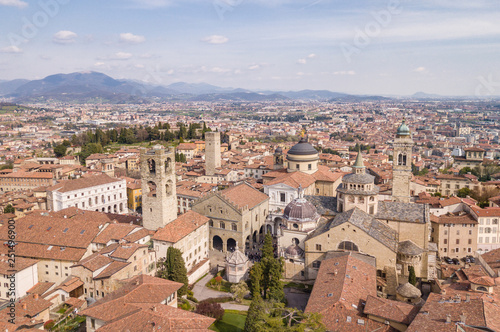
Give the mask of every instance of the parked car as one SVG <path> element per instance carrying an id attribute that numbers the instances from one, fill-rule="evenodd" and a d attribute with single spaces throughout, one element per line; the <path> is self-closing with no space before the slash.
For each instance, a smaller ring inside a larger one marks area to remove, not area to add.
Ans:
<path id="1" fill-rule="evenodd" d="M 453 258 L 452 261 L 455 265 L 460 265 L 460 260 L 457 258 Z"/>
<path id="2" fill-rule="evenodd" d="M 470 256 L 467 256 L 469 259 L 471 263 L 475 263 L 475 258 L 474 257 L 469 255 Z"/>
<path id="3" fill-rule="evenodd" d="M 450 257 L 445 256 L 444 258 L 443 256 L 443 260 L 448 264 L 453 264 L 453 262 Z"/>
<path id="4" fill-rule="evenodd" d="M 465 257 L 464 259 L 465 263 L 466 263 L 470 264 L 471 262 L 470 258 L 469 257 Z"/>

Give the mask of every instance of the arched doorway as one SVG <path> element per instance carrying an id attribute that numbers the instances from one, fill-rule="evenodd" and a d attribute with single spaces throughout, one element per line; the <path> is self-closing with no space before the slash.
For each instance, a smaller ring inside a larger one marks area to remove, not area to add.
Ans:
<path id="1" fill-rule="evenodd" d="M 272 236 L 273 234 L 273 229 L 272 225 L 268 225 L 266 226 L 267 228 L 267 233 L 271 234 Z"/>
<path id="2" fill-rule="evenodd" d="M 245 249 L 248 250 L 250 249 L 250 235 L 246 237 L 245 244 Z"/>
<path id="3" fill-rule="evenodd" d="M 212 246 L 214 250 L 222 251 L 223 249 L 223 240 L 217 235 L 213 237 L 213 242 Z"/>
<path id="4" fill-rule="evenodd" d="M 264 225 L 260 227 L 259 234 L 259 241 L 263 241 L 264 237 L 265 233 L 264 235 L 265 230 L 265 226 Z"/>
<path id="5" fill-rule="evenodd" d="M 235 250 L 236 246 L 236 241 L 234 239 L 230 238 L 227 241 L 227 251 L 232 252 Z"/>
<path id="6" fill-rule="evenodd" d="M 257 242 L 257 231 L 254 231 L 252 238 L 253 242 Z"/>
<path id="7" fill-rule="evenodd" d="M 342 250 L 355 251 L 359 251 L 359 249 L 357 245 L 352 242 L 348 241 L 344 241 L 339 244 L 338 249 Z"/>

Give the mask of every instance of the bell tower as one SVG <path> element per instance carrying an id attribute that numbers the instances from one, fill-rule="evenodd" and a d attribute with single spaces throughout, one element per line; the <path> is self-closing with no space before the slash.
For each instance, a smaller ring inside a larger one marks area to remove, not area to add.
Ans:
<path id="1" fill-rule="evenodd" d="M 411 133 L 409 128 L 406 124 L 404 118 L 402 124 L 398 127 L 395 139 L 393 145 L 393 182 L 392 195 L 393 201 L 409 203 L 410 201 L 410 186 L 412 175 L 412 170 L 411 166 L 412 162 L 412 150 L 414 143 L 411 137 Z"/>
<path id="2" fill-rule="evenodd" d="M 166 225 L 177 218 L 176 178 L 175 171 L 175 155 L 173 150 L 167 149 L 160 145 L 156 145 L 151 150 L 141 149 L 140 161 L 142 196 L 143 225 L 146 229 L 155 230 Z"/>

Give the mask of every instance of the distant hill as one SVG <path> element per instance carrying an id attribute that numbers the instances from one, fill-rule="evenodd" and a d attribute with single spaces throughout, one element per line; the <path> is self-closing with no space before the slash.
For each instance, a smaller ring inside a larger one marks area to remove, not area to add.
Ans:
<path id="1" fill-rule="evenodd" d="M 16 89 L 25 84 L 29 82 L 29 80 L 21 79 L 14 79 L 16 80 L 6 81 L 1 81 L 0 84 L 0 95 L 5 95 L 13 93 Z"/>
<path id="2" fill-rule="evenodd" d="M 145 103 L 155 100 L 218 101 L 243 101 L 248 102 L 298 100 L 320 100 L 345 101 L 384 100 L 389 98 L 374 96 L 358 96 L 324 90 L 278 91 L 252 91 L 240 88 L 220 87 L 205 83 L 194 83 L 178 82 L 165 86 L 150 84 L 133 80 L 122 79 L 118 80 L 102 73 L 94 72 L 79 72 L 75 73 L 51 75 L 39 80 L 22 80 L 0 81 L 0 97 L 10 98 L 13 102 L 33 102 L 56 101 L 79 103 Z"/>

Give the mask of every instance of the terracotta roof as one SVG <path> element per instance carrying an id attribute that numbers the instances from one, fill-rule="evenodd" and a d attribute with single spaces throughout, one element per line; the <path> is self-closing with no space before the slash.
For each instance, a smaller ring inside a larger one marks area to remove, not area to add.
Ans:
<path id="1" fill-rule="evenodd" d="M 0 274 L 9 275 L 21 271 L 38 263 L 38 260 L 34 259 L 27 258 L 21 257 L 16 257 L 13 264 L 11 259 L 9 263 L 9 256 L 2 254 L 0 257 Z"/>
<path id="2" fill-rule="evenodd" d="M 266 186 L 270 186 L 276 184 L 285 184 L 293 188 L 299 188 L 300 185 L 303 188 L 307 188 L 313 184 L 314 184 L 316 180 L 313 175 L 308 174 L 300 172 L 292 172 L 290 173 L 284 173 L 280 176 L 273 179 L 265 183 Z"/>
<path id="3" fill-rule="evenodd" d="M 48 188 L 47 191 L 57 191 L 62 193 L 74 191 L 101 185 L 122 182 L 122 179 L 113 178 L 104 173 L 99 175 L 91 176 L 79 178 L 79 179 L 63 181 L 55 185 Z"/>
<path id="4" fill-rule="evenodd" d="M 349 252 L 345 252 L 336 257 L 328 259 L 322 261 L 318 273 L 312 292 L 304 312 L 307 313 L 316 312 L 322 314 L 322 320 L 328 330 L 337 331 L 364 331 L 371 330 L 386 331 L 390 328 L 384 324 L 376 322 L 365 317 L 362 313 L 362 305 L 366 300 L 369 295 L 376 296 L 376 267 L 356 258 Z"/>
<path id="5" fill-rule="evenodd" d="M 124 281 L 122 287 L 106 296 L 81 312 L 81 314 L 108 322 L 120 317 L 129 312 L 136 311 L 125 304 L 144 303 L 161 303 L 172 294 L 182 287 L 183 284 L 167 280 L 146 275 L 143 274 Z"/>
<path id="6" fill-rule="evenodd" d="M 224 190 L 218 193 L 240 210 L 241 209 L 246 206 L 248 209 L 252 209 L 256 206 L 269 199 L 267 195 L 259 191 L 246 183 L 241 184 Z"/>
<path id="7" fill-rule="evenodd" d="M 468 301 L 462 297 L 460 298 L 447 297 L 440 294 L 430 293 L 427 301 L 408 328 L 406 332 L 437 331 L 444 331 L 457 332 L 457 323 L 460 323 L 462 314 L 466 324 L 460 325 L 465 331 L 476 331 L 488 328 L 495 330 L 494 326 L 498 328 L 498 317 L 500 317 L 500 307 L 497 303 L 493 303 L 483 298 L 479 299 L 471 299 Z M 446 324 L 447 315 L 451 322 Z"/>
<path id="8" fill-rule="evenodd" d="M 136 225 L 117 223 L 113 223 L 115 224 L 110 224 L 99 233 L 92 242 L 102 244 L 106 244 L 112 240 L 119 240 L 124 238 L 131 233 L 138 230 L 142 229 L 142 227 Z"/>
<path id="9" fill-rule="evenodd" d="M 124 331 L 137 332 L 158 330 L 165 331 L 207 331 L 210 326 L 216 320 L 212 318 L 166 305 L 151 303 L 146 303 L 142 304 L 127 304 L 126 306 L 130 307 L 129 311 L 126 316 L 110 322 L 97 330 L 101 332 L 109 331 L 111 332 L 118 331 Z"/>
<path id="10" fill-rule="evenodd" d="M 409 304 L 408 303 L 381 298 L 370 295 L 368 295 L 366 303 L 364 309 L 364 314 L 368 314 L 383 318 L 385 320 L 389 320 L 407 325 L 411 323 L 419 311 L 420 307 Z"/>
<path id="11" fill-rule="evenodd" d="M 473 218 L 470 214 L 466 213 L 460 213 L 459 215 L 450 213 L 450 214 L 445 215 L 437 216 L 431 214 L 430 217 L 431 222 L 442 224 L 478 224 L 478 221 Z"/>
<path id="12" fill-rule="evenodd" d="M 153 240 L 163 241 L 172 243 L 176 243 L 180 240 L 208 222 L 210 219 L 194 211 L 190 210 L 185 213 L 181 215 L 176 219 L 157 231 L 153 236 Z"/>

